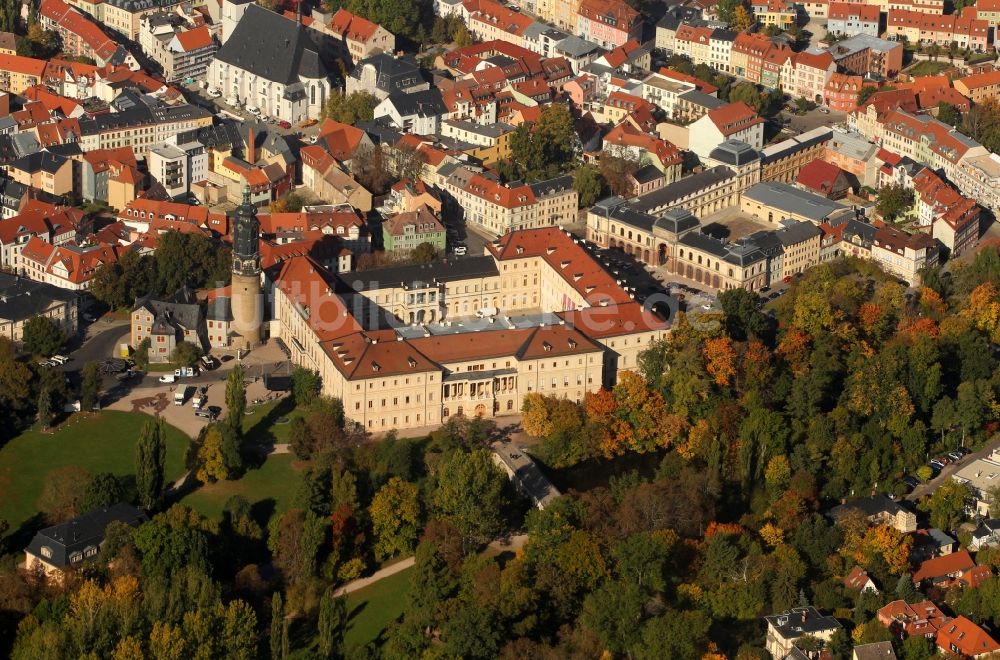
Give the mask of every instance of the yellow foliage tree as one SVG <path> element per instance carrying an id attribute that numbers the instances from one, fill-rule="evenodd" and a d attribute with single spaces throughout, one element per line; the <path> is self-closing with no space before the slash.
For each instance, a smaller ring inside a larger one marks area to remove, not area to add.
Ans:
<path id="1" fill-rule="evenodd" d="M 522 427 L 525 432 L 533 436 L 540 437 L 547 437 L 551 432 L 552 428 L 552 424 L 549 418 L 548 409 L 545 403 L 545 397 L 541 394 L 536 392 L 532 392 L 525 395 L 522 407 Z"/>
<path id="2" fill-rule="evenodd" d="M 744 5 L 740 4 L 735 9 L 733 14 L 732 29 L 738 32 L 742 32 L 747 30 L 753 25 L 753 20 Z"/>
<path id="3" fill-rule="evenodd" d="M 784 540 L 784 531 L 780 528 L 768 522 L 758 531 L 762 539 L 771 547 L 777 547 L 783 544 Z"/>
<path id="4" fill-rule="evenodd" d="M 205 483 L 212 483 L 218 480 L 225 480 L 229 476 L 222 448 L 223 438 L 221 430 L 215 425 L 211 425 L 206 430 L 197 453 L 199 468 L 196 475 L 199 480 Z"/>

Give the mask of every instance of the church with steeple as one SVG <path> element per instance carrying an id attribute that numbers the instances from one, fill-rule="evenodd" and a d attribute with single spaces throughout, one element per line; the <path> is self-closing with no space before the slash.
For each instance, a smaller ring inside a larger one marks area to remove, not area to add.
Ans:
<path id="1" fill-rule="evenodd" d="M 260 241 L 260 223 L 257 217 L 257 208 L 250 200 L 250 187 L 246 186 L 243 193 L 243 202 L 236 208 L 232 223 L 233 246 L 232 251 L 232 279 L 230 300 L 232 319 L 231 329 L 233 336 L 233 346 L 242 349 L 249 349 L 259 344 L 262 338 L 261 329 L 264 322 L 264 308 L 261 284 L 261 271 L 259 245 Z"/>

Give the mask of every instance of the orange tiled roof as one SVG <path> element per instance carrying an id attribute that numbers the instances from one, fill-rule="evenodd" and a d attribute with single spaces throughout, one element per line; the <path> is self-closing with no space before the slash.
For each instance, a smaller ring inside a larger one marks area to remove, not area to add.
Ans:
<path id="1" fill-rule="evenodd" d="M 183 49 L 188 52 L 213 45 L 213 38 L 207 27 L 204 26 L 177 33 L 175 36 Z"/>

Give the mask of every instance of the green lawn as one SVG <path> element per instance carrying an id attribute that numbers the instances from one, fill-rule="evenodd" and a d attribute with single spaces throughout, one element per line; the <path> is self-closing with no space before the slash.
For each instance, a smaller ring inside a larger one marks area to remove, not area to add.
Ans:
<path id="1" fill-rule="evenodd" d="M 244 495 L 255 510 L 255 518 L 264 526 L 274 512 L 282 512 L 289 508 L 300 480 L 300 476 L 303 466 L 292 454 L 278 454 L 268 456 L 260 467 L 248 470 L 239 480 L 203 485 L 185 497 L 182 502 L 211 518 L 220 519 L 226 500 L 233 495 Z M 257 406 L 249 406 L 243 420 L 244 442 L 247 447 L 258 446 L 268 448 L 273 444 L 288 443 L 289 420 L 302 413 L 297 409 L 292 410 L 290 398 Z"/>
<path id="2" fill-rule="evenodd" d="M 289 396 L 285 398 L 257 406 L 248 405 L 243 422 L 244 437 L 247 444 L 264 446 L 288 443 L 290 419 L 304 415 L 302 408 L 293 408 L 293 403 Z"/>
<path id="3" fill-rule="evenodd" d="M 927 60 L 919 62 L 906 71 L 913 76 L 921 76 L 936 75 L 954 67 L 946 58 L 944 61 L 931 61 Z"/>
<path id="4" fill-rule="evenodd" d="M 203 485 L 183 498 L 181 502 L 210 518 L 221 520 L 223 507 L 228 498 L 234 495 L 244 495 L 255 510 L 255 518 L 264 526 L 272 514 L 289 508 L 300 480 L 301 467 L 296 467 L 297 460 L 292 454 L 270 455 L 260 468 L 248 470 L 239 480 Z"/>
<path id="5" fill-rule="evenodd" d="M 389 624 L 403 613 L 410 585 L 409 581 L 413 569 L 409 568 L 348 595 L 347 600 L 347 609 L 349 616 L 344 642 L 347 649 L 366 644 L 376 639 Z"/>
<path id="6" fill-rule="evenodd" d="M 41 492 L 45 476 L 52 470 L 71 465 L 82 467 L 92 473 L 111 472 L 117 475 L 134 475 L 134 447 L 142 425 L 151 418 L 147 414 L 112 411 L 104 411 L 93 415 L 73 414 L 51 432 L 44 433 L 32 428 L 0 448 L 0 519 L 7 519 L 12 532 L 37 512 L 36 502 Z M 181 431 L 168 425 L 167 446 L 166 479 L 171 482 L 183 473 L 183 459 L 189 440 Z"/>

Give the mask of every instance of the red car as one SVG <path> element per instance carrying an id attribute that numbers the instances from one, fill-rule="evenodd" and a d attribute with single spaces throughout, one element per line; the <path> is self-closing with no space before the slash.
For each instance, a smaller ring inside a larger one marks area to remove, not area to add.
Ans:
<path id="1" fill-rule="evenodd" d="M 286 130 L 291 128 L 291 126 L 290 122 L 283 120 L 279 122 L 279 124 L 280 128 L 285 129 L 287 129 Z"/>
<path id="2" fill-rule="evenodd" d="M 792 279 L 792 277 L 791 276 L 787 276 L 783 278 L 783 283 L 789 283 Z"/>

